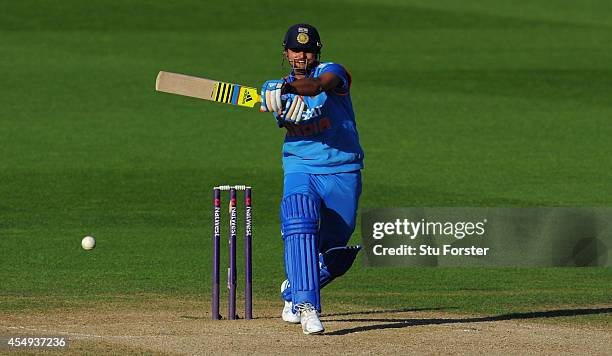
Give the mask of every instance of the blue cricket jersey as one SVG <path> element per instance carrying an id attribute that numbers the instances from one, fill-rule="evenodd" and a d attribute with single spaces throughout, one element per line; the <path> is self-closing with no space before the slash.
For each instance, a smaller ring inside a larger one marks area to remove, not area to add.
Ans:
<path id="1" fill-rule="evenodd" d="M 299 124 L 283 123 L 287 131 L 283 148 L 283 166 L 285 174 L 294 173 L 328 174 L 355 171 L 363 168 L 364 153 L 360 145 L 350 94 L 351 78 L 349 73 L 339 64 L 329 62 L 319 64 L 308 77 L 316 77 L 328 72 L 334 73 L 342 82 L 339 87 L 312 97 L 303 96 L 307 108 L 304 118 Z M 297 80 L 292 74 L 287 77 L 287 81 L 291 82 Z"/>

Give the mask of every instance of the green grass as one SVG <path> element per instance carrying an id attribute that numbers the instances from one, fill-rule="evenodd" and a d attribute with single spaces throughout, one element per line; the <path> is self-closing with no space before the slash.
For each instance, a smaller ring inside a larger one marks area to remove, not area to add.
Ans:
<path id="1" fill-rule="evenodd" d="M 281 147 L 283 135 L 269 116 L 252 111 L 153 92 L 153 82 L 158 69 L 170 70 L 254 85 L 282 76 L 279 45 L 286 27 L 304 19 L 318 26 L 324 41 L 323 58 L 344 64 L 354 76 L 352 94 L 366 160 L 361 207 L 419 206 L 611 206 L 612 144 L 612 80 L 612 25 L 609 1 L 514 1 L 511 5 L 477 1 L 379 1 L 312 2 L 296 11 L 293 2 L 264 1 L 247 8 L 237 1 L 210 4 L 200 1 L 89 1 L 66 0 L 61 2 L 29 1 L 0 4 L 1 84 L 0 95 L 0 310 L 13 311 L 27 309 L 54 298 L 49 307 L 149 293 L 168 296 L 205 297 L 210 287 L 210 187 L 218 183 L 241 182 L 254 185 L 255 291 L 257 299 L 275 299 L 282 272 L 282 246 L 278 231 L 278 204 L 282 190 Z M 612 271 L 603 268 L 545 269 L 413 269 L 366 268 L 358 264 L 346 277 L 323 292 L 331 308 L 347 304 L 371 308 L 437 308 L 457 312 L 492 313 L 570 308 L 612 303 Z M 88 233 L 97 237 L 98 247 L 89 253 L 79 249 L 80 238 Z"/>

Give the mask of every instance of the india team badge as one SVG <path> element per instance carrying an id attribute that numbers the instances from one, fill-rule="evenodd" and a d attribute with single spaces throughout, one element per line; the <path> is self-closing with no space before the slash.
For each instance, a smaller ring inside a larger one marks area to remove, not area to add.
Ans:
<path id="1" fill-rule="evenodd" d="M 303 32 L 297 35 L 297 42 L 301 44 L 307 44 L 309 40 L 309 35 Z"/>

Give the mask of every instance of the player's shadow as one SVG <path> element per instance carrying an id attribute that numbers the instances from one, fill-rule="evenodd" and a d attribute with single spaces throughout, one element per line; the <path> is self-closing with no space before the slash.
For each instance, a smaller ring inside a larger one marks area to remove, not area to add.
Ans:
<path id="1" fill-rule="evenodd" d="M 338 330 L 325 333 L 325 335 L 331 336 L 338 335 L 345 335 L 357 332 L 361 332 L 373 330 L 392 329 L 404 328 L 414 326 L 465 323 L 473 323 L 512 320 L 546 318 L 601 314 L 612 313 L 612 308 L 594 308 L 590 309 L 567 309 L 505 314 L 492 316 L 461 318 L 439 318 L 417 319 L 376 318 L 325 318 L 323 322 L 364 322 L 385 323 L 362 326 Z M 369 312 L 355 314 L 368 314 Z M 327 316 L 337 316 L 337 314 Z"/>
<path id="2" fill-rule="evenodd" d="M 433 311 L 455 309 L 452 307 L 442 307 L 438 308 L 407 308 L 397 309 L 375 310 L 364 311 L 354 312 L 348 312 L 325 314 L 322 316 L 327 317 L 336 317 L 341 316 L 362 315 L 382 314 L 393 313 L 413 312 L 422 311 Z M 181 318 L 193 320 L 209 320 L 211 316 L 196 316 L 182 315 Z M 259 315 L 261 316 L 256 316 L 252 319 L 261 319 L 259 320 L 268 319 L 272 320 L 280 318 L 276 315 L 272 316 L 263 316 Z M 242 319 L 242 316 L 237 316 L 237 319 Z"/>
<path id="3" fill-rule="evenodd" d="M 413 312 L 420 311 L 433 311 L 454 309 L 456 308 L 452 307 L 440 307 L 438 308 L 411 308 L 393 309 L 379 310 L 361 311 L 357 311 L 337 313 L 333 313 L 329 314 L 325 313 L 324 312 L 323 317 L 335 317 L 339 316 L 362 315 L 382 314 L 393 313 Z M 340 321 L 339 319 L 335 321 Z"/>

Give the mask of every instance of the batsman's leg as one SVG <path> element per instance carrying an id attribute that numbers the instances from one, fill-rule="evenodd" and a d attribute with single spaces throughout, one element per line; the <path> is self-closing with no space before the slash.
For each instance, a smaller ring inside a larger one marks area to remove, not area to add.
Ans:
<path id="1" fill-rule="evenodd" d="M 323 197 L 320 208 L 319 247 L 322 252 L 319 257 L 320 267 L 319 287 L 322 288 L 348 271 L 352 265 L 360 249 L 360 246 L 346 246 L 355 228 L 358 203 L 362 188 L 361 183 L 361 175 L 359 171 L 326 175 L 315 175 L 310 177 L 312 186 L 317 188 L 317 193 Z M 281 295 L 285 301 L 292 300 L 291 288 L 286 288 Z"/>
<path id="2" fill-rule="evenodd" d="M 284 242 L 284 255 L 286 272 L 291 288 L 293 306 L 308 303 L 313 305 L 316 310 L 320 310 L 319 275 L 318 248 L 319 201 L 310 195 L 300 194 L 293 194 L 284 198 L 281 204 L 281 223 Z"/>
<path id="3" fill-rule="evenodd" d="M 286 271 L 292 293 L 293 312 L 299 313 L 302 329 L 305 334 L 318 334 L 323 332 L 324 328 L 319 318 L 320 308 L 319 268 L 318 257 L 318 246 L 319 200 L 307 194 L 291 194 L 283 199 L 281 206 L 281 223 L 284 242 L 284 254 Z"/>

